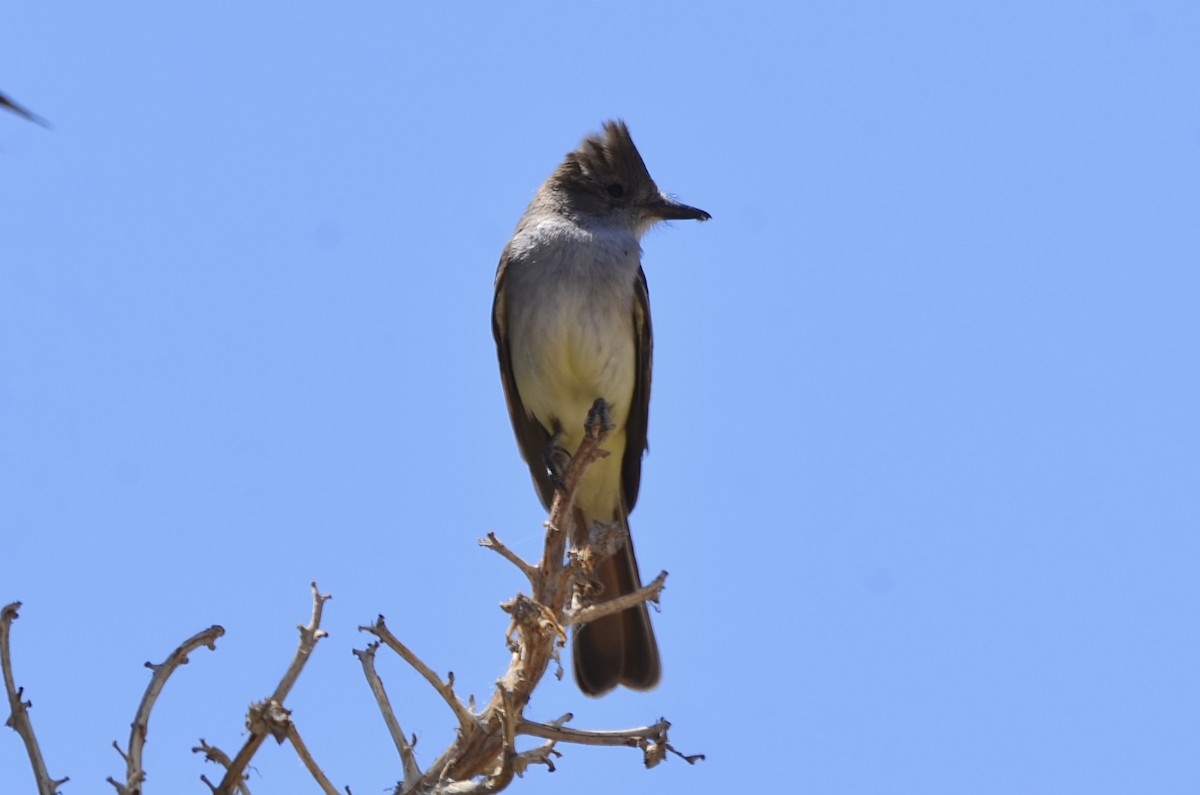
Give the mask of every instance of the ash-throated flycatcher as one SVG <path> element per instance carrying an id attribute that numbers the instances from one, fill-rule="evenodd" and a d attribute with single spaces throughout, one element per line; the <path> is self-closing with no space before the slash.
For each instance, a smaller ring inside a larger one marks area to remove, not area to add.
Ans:
<path id="1" fill-rule="evenodd" d="M 496 276 L 492 321 L 502 380 L 515 435 L 543 505 L 549 510 L 555 492 L 554 446 L 574 452 L 582 441 L 585 419 L 596 398 L 604 398 L 614 427 L 603 446 L 612 453 L 589 466 L 576 492 L 576 534 L 571 543 L 584 545 L 593 522 L 621 527 L 622 547 L 595 567 L 602 601 L 642 587 L 626 518 L 636 502 L 646 441 L 651 377 L 652 339 L 647 285 L 640 263 L 640 237 L 659 220 L 677 219 L 709 220 L 709 213 L 668 199 L 654 183 L 623 121 L 606 122 L 602 135 L 587 136 L 538 189 L 502 254 Z M 660 681 L 660 659 L 645 603 L 575 629 L 572 661 L 577 683 L 585 694 L 598 696 L 621 684 L 644 691 Z"/>

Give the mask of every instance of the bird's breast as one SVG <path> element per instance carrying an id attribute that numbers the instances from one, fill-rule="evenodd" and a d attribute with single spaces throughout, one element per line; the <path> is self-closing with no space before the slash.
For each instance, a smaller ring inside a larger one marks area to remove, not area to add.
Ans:
<path id="1" fill-rule="evenodd" d="M 516 252 L 508 274 L 508 331 L 515 379 L 526 409 L 550 430 L 557 424 L 574 437 L 596 397 L 606 399 L 617 425 L 624 425 L 636 378 L 636 344 L 633 311 L 639 254 L 636 240 L 597 240 L 594 235 L 549 235 Z"/>

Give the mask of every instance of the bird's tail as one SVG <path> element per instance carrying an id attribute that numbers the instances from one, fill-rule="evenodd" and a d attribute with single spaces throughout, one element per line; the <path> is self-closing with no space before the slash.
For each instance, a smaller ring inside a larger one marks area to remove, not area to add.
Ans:
<path id="1" fill-rule="evenodd" d="M 590 696 L 600 696 L 621 684 L 636 690 L 647 690 L 657 685 L 661 675 L 660 658 L 647 606 L 642 603 L 636 606 L 576 628 L 573 641 L 573 664 L 576 681 L 583 693 Z M 600 586 L 594 600 L 598 603 L 633 592 L 642 586 L 626 517 L 622 517 L 621 547 L 615 553 L 601 561 L 594 569 L 595 579 Z M 578 509 L 575 517 L 580 536 L 584 536 L 590 524 Z"/>

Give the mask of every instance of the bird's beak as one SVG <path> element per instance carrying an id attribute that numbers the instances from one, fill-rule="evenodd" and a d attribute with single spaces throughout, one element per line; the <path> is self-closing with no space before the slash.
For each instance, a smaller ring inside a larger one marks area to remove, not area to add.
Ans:
<path id="1" fill-rule="evenodd" d="M 700 209 L 674 201 L 661 193 L 657 200 L 650 201 L 644 208 L 647 215 L 656 219 L 665 220 L 689 220 L 708 221 L 711 217 L 709 213 Z"/>

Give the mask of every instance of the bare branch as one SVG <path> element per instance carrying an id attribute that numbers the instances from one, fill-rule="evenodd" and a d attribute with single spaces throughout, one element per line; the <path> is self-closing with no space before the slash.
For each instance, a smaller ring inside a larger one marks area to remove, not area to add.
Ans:
<path id="1" fill-rule="evenodd" d="M 13 602 L 0 609 L 0 662 L 10 713 L 4 725 L 11 727 L 23 739 L 34 773 L 39 795 L 55 795 L 59 786 L 70 779 L 66 778 L 58 780 L 52 779 L 48 772 L 28 714 L 32 702 L 23 700 L 23 689 L 16 686 L 12 667 L 10 637 L 12 623 L 19 617 L 21 602 Z"/>
<path id="2" fill-rule="evenodd" d="M 205 756 L 205 760 L 217 763 L 227 770 L 231 767 L 232 762 L 226 753 L 218 747 L 210 745 L 201 737 L 200 745 L 191 749 L 195 753 L 203 753 Z M 238 784 L 238 788 L 242 795 L 251 795 L 244 779 Z M 201 778 L 215 793 L 216 787 L 202 774 Z"/>
<path id="3" fill-rule="evenodd" d="M 321 595 L 315 581 L 310 584 L 313 600 L 312 614 L 309 624 L 299 626 L 300 640 L 296 654 L 272 696 L 266 700 L 252 704 L 248 711 L 246 725 L 250 735 L 228 767 L 224 776 L 215 791 L 222 795 L 231 795 L 243 779 L 250 761 L 269 734 L 281 743 L 287 736 L 287 728 L 290 723 L 290 714 L 283 704 L 284 699 L 299 676 L 319 640 L 329 634 L 320 628 L 324 603 L 330 599 L 331 595 Z"/>
<path id="4" fill-rule="evenodd" d="M 320 594 L 315 581 L 310 583 L 313 599 L 312 615 L 308 626 L 297 625 L 301 636 L 300 643 L 293 661 L 273 694 L 272 699 L 282 705 L 319 640 L 329 634 L 319 628 L 322 616 L 324 603 L 333 597 Z"/>
<path id="5" fill-rule="evenodd" d="M 515 749 L 516 729 L 519 719 L 519 708 L 515 704 L 512 692 L 502 684 L 497 688 L 503 705 L 499 715 L 502 743 L 498 758 L 498 765 L 482 778 L 475 780 L 464 780 L 443 784 L 437 788 L 438 795 L 488 795 L 502 791 L 511 783 L 516 772 L 514 762 L 517 755 Z"/>
<path id="6" fill-rule="evenodd" d="M 405 787 L 415 786 L 416 782 L 420 780 L 422 774 L 416 760 L 412 745 L 408 741 L 395 715 L 381 680 L 375 669 L 374 660 L 376 651 L 381 644 L 377 641 L 368 645 L 367 650 L 353 650 L 354 655 L 359 658 L 369 685 L 375 697 L 386 724 L 399 753 L 403 764 Z"/>
<path id="7" fill-rule="evenodd" d="M 213 791 L 219 795 L 232 795 L 233 789 L 241 787 L 246 776 L 245 771 L 254 755 L 265 740 L 265 734 L 251 734 L 235 757 L 229 764 L 224 775 Z"/>
<path id="8" fill-rule="evenodd" d="M 682 759 L 690 765 L 696 764 L 696 762 L 706 760 L 706 754 L 697 754 L 685 755 L 678 751 L 672 746 L 666 744 L 666 750 Z"/>
<path id="9" fill-rule="evenodd" d="M 143 751 L 148 733 L 148 727 L 151 710 L 170 676 L 179 666 L 187 664 L 189 653 L 203 646 L 215 651 L 215 643 L 225 632 L 221 626 L 215 625 L 192 636 L 175 649 L 163 663 L 157 665 L 149 662 L 144 663 L 153 673 L 131 725 L 128 753 L 123 753 L 114 740 L 113 745 L 126 763 L 127 771 L 125 785 L 114 784 L 121 795 L 139 795 L 145 776 L 143 764 Z"/>
<path id="10" fill-rule="evenodd" d="M 519 733 L 551 740 L 585 745 L 638 747 L 642 749 L 646 766 L 651 768 L 662 761 L 668 751 L 691 764 L 706 758 L 703 754 L 684 755 L 668 743 L 668 731 L 671 724 L 663 718 L 653 725 L 630 729 L 611 731 L 581 730 L 561 726 L 561 721 L 549 725 L 523 720 L 518 729 Z"/>
<path id="11" fill-rule="evenodd" d="M 478 543 L 483 547 L 493 550 L 512 563 L 526 576 L 532 586 L 536 585 L 538 574 L 538 569 L 527 562 L 511 550 L 498 539 L 494 532 L 489 532 L 486 539 L 480 539 Z"/>
<path id="12" fill-rule="evenodd" d="M 603 731 L 568 728 L 562 725 L 546 724 L 522 720 L 518 727 L 518 733 L 559 742 L 598 746 L 616 746 L 639 747 L 648 740 L 664 741 L 671 723 L 663 719 L 652 725 L 622 730 Z"/>
<path id="13" fill-rule="evenodd" d="M 341 795 L 316 763 L 299 735 L 294 723 L 289 722 L 287 730 L 287 737 L 309 771 L 326 795 Z"/>
<path id="14" fill-rule="evenodd" d="M 555 741 L 551 740 L 538 747 L 516 754 L 513 759 L 513 768 L 516 775 L 521 778 L 529 767 L 535 764 L 541 764 L 546 766 L 549 772 L 554 772 L 556 768 L 551 757 L 559 757 L 563 755 L 555 749 Z"/>
<path id="15" fill-rule="evenodd" d="M 434 671 L 392 634 L 386 626 L 384 618 L 381 614 L 373 625 L 367 626 L 360 626 L 359 630 L 371 633 L 399 655 L 412 667 L 417 670 L 442 697 L 453 711 L 459 722 L 459 730 L 465 734 L 471 732 L 478 727 L 478 719 L 453 692 L 453 674 L 449 675 L 447 681 L 443 682 Z"/>
<path id="16" fill-rule="evenodd" d="M 667 577 L 667 571 L 662 571 L 650 584 L 634 591 L 597 604 L 584 607 L 567 613 L 566 623 L 570 625 L 582 625 L 596 620 L 605 616 L 617 613 L 645 602 L 652 602 L 657 603 Z"/>
<path id="17" fill-rule="evenodd" d="M 129 760 L 129 755 L 124 752 L 119 745 L 116 740 L 113 740 L 111 744 L 113 748 L 124 761 L 128 764 Z"/>

